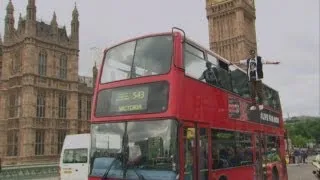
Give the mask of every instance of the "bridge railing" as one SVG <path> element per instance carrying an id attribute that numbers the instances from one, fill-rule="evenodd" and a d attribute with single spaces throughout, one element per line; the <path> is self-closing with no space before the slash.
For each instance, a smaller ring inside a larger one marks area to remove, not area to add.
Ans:
<path id="1" fill-rule="evenodd" d="M 22 165 L 18 165 L 2 166 L 2 169 L 0 173 L 0 179 L 7 180 L 22 180 L 42 178 L 54 177 L 58 177 L 59 175 L 59 164 L 57 163 L 47 163 L 45 164 Z"/>

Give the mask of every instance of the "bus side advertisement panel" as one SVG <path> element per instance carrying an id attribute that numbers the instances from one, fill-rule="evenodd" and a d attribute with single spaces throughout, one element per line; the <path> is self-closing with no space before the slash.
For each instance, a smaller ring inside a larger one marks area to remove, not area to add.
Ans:
<path id="1" fill-rule="evenodd" d="M 239 98 L 235 96 L 229 95 L 228 100 L 228 115 L 229 119 L 241 120 L 255 122 L 260 124 L 264 124 L 279 127 L 280 125 L 280 115 L 270 110 L 265 108 L 262 110 L 250 110 L 250 108 L 251 104 L 240 100 Z"/>

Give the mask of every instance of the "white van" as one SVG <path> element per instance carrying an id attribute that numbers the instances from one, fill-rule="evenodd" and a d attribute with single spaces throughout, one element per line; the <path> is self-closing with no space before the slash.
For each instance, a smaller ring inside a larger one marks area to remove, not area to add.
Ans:
<path id="1" fill-rule="evenodd" d="M 60 165 L 59 163 L 60 171 L 60 180 L 86 180 L 88 179 L 89 171 L 89 166 L 91 143 L 91 138 L 90 134 L 75 134 L 73 135 L 67 135 L 65 138 L 60 157 Z"/>

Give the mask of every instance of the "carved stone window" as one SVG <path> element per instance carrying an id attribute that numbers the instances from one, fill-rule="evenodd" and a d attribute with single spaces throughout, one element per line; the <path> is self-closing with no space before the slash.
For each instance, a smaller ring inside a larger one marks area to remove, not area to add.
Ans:
<path id="1" fill-rule="evenodd" d="M 9 118 L 15 118 L 19 117 L 20 113 L 20 106 L 21 101 L 19 92 L 14 92 L 16 91 L 9 93 Z"/>
<path id="2" fill-rule="evenodd" d="M 38 72 L 40 76 L 46 76 L 47 66 L 47 54 L 43 49 L 39 54 L 39 59 L 38 68 Z"/>
<path id="3" fill-rule="evenodd" d="M 37 98 L 36 116 L 38 118 L 44 118 L 45 116 L 45 112 L 46 108 L 45 108 L 46 103 L 45 99 L 46 97 L 44 92 L 38 91 Z"/>
<path id="4" fill-rule="evenodd" d="M 59 97 L 58 113 L 58 117 L 61 118 L 66 118 L 67 116 L 66 117 L 67 111 L 67 96 L 64 94 L 60 94 Z"/>
<path id="5" fill-rule="evenodd" d="M 59 69 L 59 78 L 63 79 L 67 79 L 67 57 L 66 55 L 62 55 L 60 58 Z"/>
<path id="6" fill-rule="evenodd" d="M 40 129 L 36 130 L 35 135 L 35 155 L 44 155 L 45 139 L 45 130 L 38 130 Z"/>
<path id="7" fill-rule="evenodd" d="M 19 50 L 13 55 L 12 56 L 12 74 L 15 74 L 21 71 L 21 64 L 22 66 L 21 59 L 21 50 Z"/>
<path id="8" fill-rule="evenodd" d="M 19 131 L 17 130 L 9 130 L 7 133 L 7 156 L 18 156 L 18 152 L 19 148 L 18 146 L 19 136 Z"/>

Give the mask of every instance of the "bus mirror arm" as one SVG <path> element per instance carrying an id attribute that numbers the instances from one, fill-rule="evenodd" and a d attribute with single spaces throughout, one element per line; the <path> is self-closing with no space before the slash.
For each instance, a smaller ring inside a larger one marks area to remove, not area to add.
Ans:
<path id="1" fill-rule="evenodd" d="M 182 43 L 186 42 L 185 41 L 185 37 L 186 37 L 184 30 L 183 30 L 180 28 L 176 27 L 172 27 L 172 36 L 175 29 L 176 30 L 177 30 L 182 32 L 183 34 L 183 42 Z"/>

